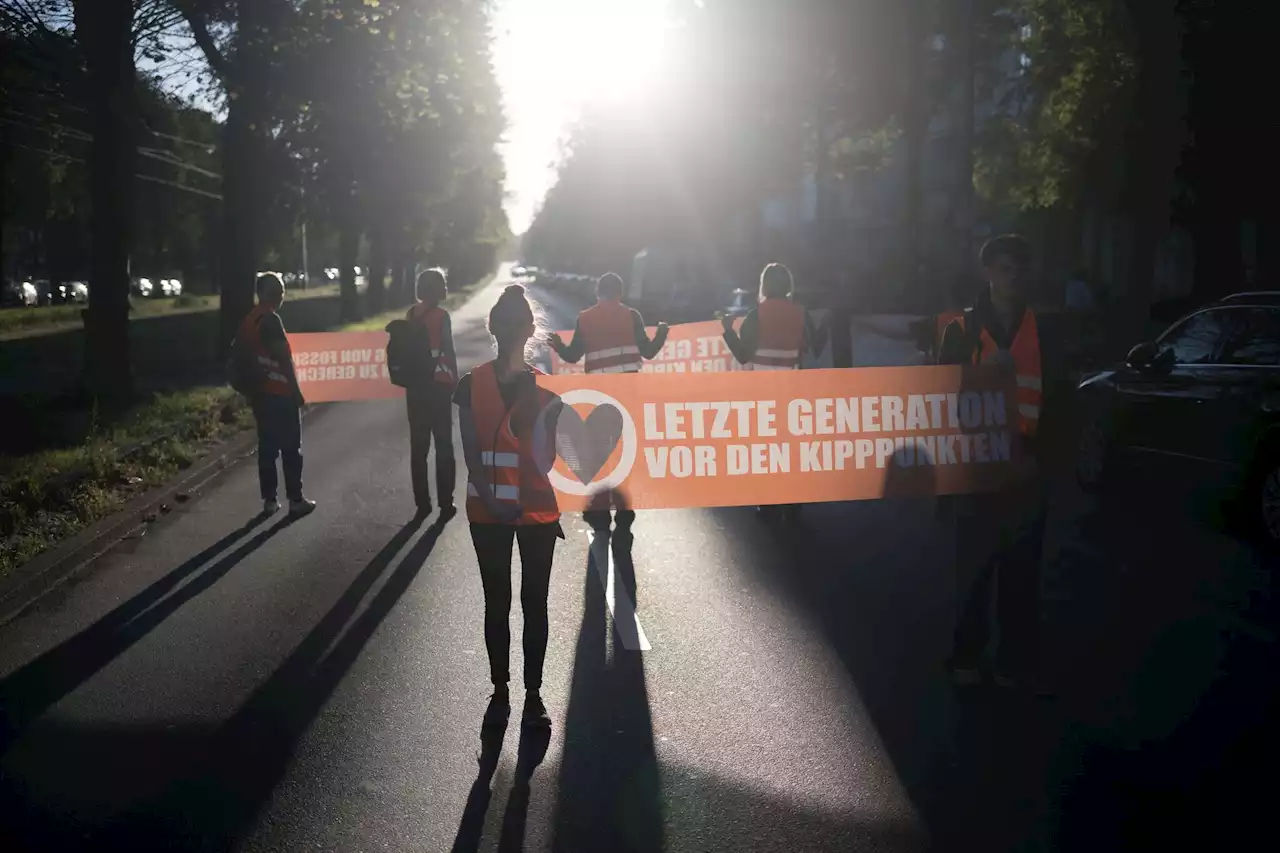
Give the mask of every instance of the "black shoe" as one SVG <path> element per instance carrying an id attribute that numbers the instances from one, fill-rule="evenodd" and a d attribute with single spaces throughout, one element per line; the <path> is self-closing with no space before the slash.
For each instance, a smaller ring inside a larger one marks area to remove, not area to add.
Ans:
<path id="1" fill-rule="evenodd" d="M 454 503 L 451 501 L 447 503 L 442 503 L 440 510 L 441 511 L 440 518 L 443 520 L 449 519 L 455 516 L 458 511 Z"/>
<path id="2" fill-rule="evenodd" d="M 553 724 L 538 691 L 527 691 L 522 717 L 522 726 L 529 729 L 549 731 Z"/>
<path id="3" fill-rule="evenodd" d="M 482 725 L 482 731 L 505 728 L 510 715 L 510 706 L 509 693 L 504 689 L 494 691 L 484 715 Z"/>

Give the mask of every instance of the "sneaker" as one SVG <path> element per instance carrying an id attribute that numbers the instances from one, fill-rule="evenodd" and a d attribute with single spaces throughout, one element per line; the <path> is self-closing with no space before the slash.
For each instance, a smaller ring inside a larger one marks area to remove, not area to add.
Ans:
<path id="1" fill-rule="evenodd" d="M 262 512 L 263 516 L 272 516 L 280 510 L 280 503 L 274 499 L 270 499 L 268 500 L 264 500 Z"/>
<path id="2" fill-rule="evenodd" d="M 316 509 L 316 502 L 305 499 L 291 501 L 289 507 L 289 515 L 296 518 L 306 516 Z"/>
<path id="3" fill-rule="evenodd" d="M 482 731 L 504 728 L 508 721 L 510 713 L 510 702 L 508 692 L 504 689 L 495 691 L 490 700 L 485 712 L 482 723 Z"/>
<path id="4" fill-rule="evenodd" d="M 527 691 L 522 717 L 522 724 L 525 728 L 541 730 L 550 730 L 552 722 L 538 691 Z"/>

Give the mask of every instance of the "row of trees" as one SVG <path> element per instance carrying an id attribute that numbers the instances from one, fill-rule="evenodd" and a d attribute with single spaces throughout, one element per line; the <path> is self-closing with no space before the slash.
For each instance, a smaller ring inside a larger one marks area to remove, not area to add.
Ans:
<path id="1" fill-rule="evenodd" d="M 1263 152 L 1277 132 L 1263 110 L 1235 110 L 1243 82 L 1260 77 L 1266 49 L 1244 1 L 1202 4 L 1187 0 L 877 0 L 701 0 L 677 6 L 666 79 L 643 109 L 590 108 L 568 142 L 557 179 L 526 238 L 525 249 L 533 261 L 555 266 L 618 267 L 642 247 L 684 238 L 715 246 L 727 245 L 726 232 L 756 225 L 761 202 L 798 187 L 804 173 L 817 177 L 819 226 L 809 245 L 828 248 L 844 239 L 827 190 L 851 175 L 897 165 L 906 173 L 901 201 L 904 258 L 890 274 L 907 287 L 917 270 L 930 120 L 942 117 L 958 143 L 951 214 L 959 237 L 954 269 L 968 268 L 973 220 L 1049 219 L 1078 248 L 1085 210 L 1101 210 L 1127 223 L 1130 264 L 1126 288 L 1137 311 L 1149 302 L 1159 242 L 1178 219 L 1218 224 L 1217 243 L 1229 243 L 1241 214 L 1274 219 L 1259 199 L 1229 215 L 1222 202 L 1249 194 L 1248 172 L 1272 174 L 1274 158 Z M 1223 251 L 1217 251 L 1214 269 L 1198 270 L 1197 279 L 1223 281 Z M 764 235 L 738 234 L 738 244 L 764 246 Z M 1210 239 L 1196 232 L 1197 258 Z M 1223 144 L 1233 134 L 1242 141 L 1233 152 Z"/>
<path id="2" fill-rule="evenodd" d="M 335 237 L 344 319 L 360 315 L 354 272 L 361 243 L 368 245 L 369 308 L 382 309 L 388 298 L 384 282 L 392 270 L 390 299 L 405 298 L 407 270 L 419 259 L 445 264 L 462 279 L 483 274 L 508 236 L 502 205 L 503 170 L 495 147 L 504 128 L 499 93 L 491 64 L 488 0 L 0 0 L 4 38 L 40 60 L 27 69 L 64 100 L 87 111 L 80 125 L 89 135 L 87 160 L 91 296 L 86 318 L 88 379 L 99 396 L 126 400 L 132 393 L 128 343 L 128 274 L 130 254 L 145 246 L 149 223 L 137 214 L 139 161 L 147 156 L 143 118 L 148 102 L 167 81 L 149 84 L 139 62 L 153 75 L 195 68 L 201 97 L 219 113 L 212 175 L 219 200 L 213 220 L 224 347 L 253 303 L 253 281 L 284 221 L 302 215 Z"/>

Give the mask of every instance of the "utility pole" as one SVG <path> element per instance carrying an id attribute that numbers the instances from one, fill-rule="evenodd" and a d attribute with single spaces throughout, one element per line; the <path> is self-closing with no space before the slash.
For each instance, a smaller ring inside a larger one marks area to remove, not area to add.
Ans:
<path id="1" fill-rule="evenodd" d="M 309 285 L 309 271 L 307 237 L 307 210 L 305 198 L 305 185 L 304 183 L 299 186 L 302 203 L 301 239 L 302 261 L 302 288 L 305 292 Z"/>

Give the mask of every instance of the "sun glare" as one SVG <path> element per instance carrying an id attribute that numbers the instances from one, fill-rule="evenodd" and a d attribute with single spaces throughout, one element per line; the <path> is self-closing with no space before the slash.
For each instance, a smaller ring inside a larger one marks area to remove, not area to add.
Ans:
<path id="1" fill-rule="evenodd" d="M 639 100 L 651 91 L 661 65 L 664 40 L 666 0 L 504 0 L 498 18 L 495 60 L 504 94 L 509 129 L 505 151 L 511 200 L 508 206 L 514 228 L 521 229 L 553 178 L 548 166 L 558 154 L 560 140 L 586 104 L 595 101 L 622 105 Z"/>

